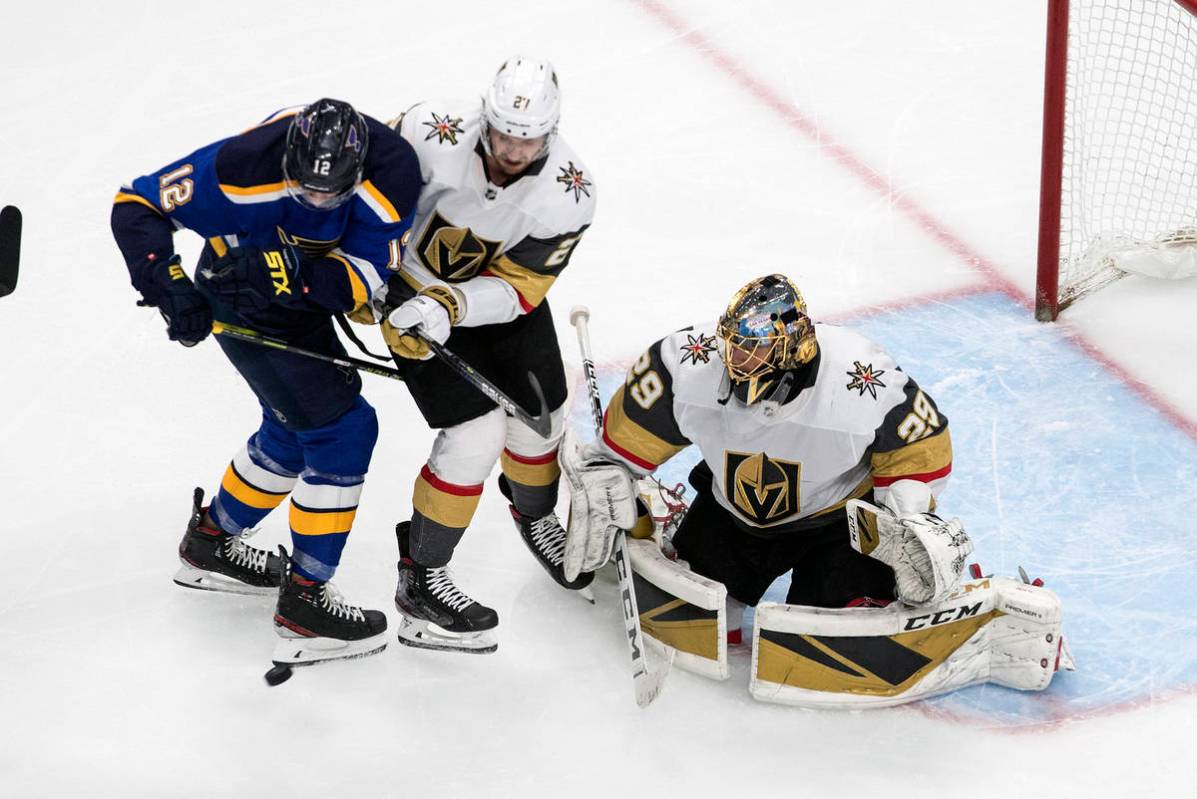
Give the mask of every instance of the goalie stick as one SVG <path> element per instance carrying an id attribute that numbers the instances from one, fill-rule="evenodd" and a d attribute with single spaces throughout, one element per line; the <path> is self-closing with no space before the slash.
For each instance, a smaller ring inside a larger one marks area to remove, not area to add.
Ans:
<path id="1" fill-rule="evenodd" d="M 0 212 L 0 297 L 6 296 L 15 290 L 18 278 L 22 216 L 20 210 L 14 206 L 5 206 Z"/>
<path id="2" fill-rule="evenodd" d="M 674 651 L 671 647 L 665 647 L 666 659 L 662 667 L 655 671 L 649 669 L 644 637 L 641 628 L 625 532 L 620 529 L 616 534 L 614 557 L 618 576 L 626 639 L 630 650 L 636 703 L 640 707 L 646 707 L 654 701 L 660 693 L 672 663 Z M 576 330 L 596 433 L 601 438 L 603 421 L 601 404 L 591 350 L 588 329 L 589 310 L 584 306 L 575 306 L 570 313 L 570 321 Z"/>
<path id="3" fill-rule="evenodd" d="M 527 377 L 539 404 L 539 414 L 533 415 L 511 399 L 489 380 L 455 354 L 442 345 L 421 336 L 437 357 L 505 411 L 527 425 L 543 438 L 548 439 L 551 434 L 551 418 L 541 387 L 534 374 L 529 372 Z M 281 350 L 369 373 L 402 381 L 404 376 L 396 369 L 385 367 L 360 359 L 317 352 L 294 346 L 288 342 L 267 336 L 257 331 L 220 321 L 213 321 L 212 333 Z"/>

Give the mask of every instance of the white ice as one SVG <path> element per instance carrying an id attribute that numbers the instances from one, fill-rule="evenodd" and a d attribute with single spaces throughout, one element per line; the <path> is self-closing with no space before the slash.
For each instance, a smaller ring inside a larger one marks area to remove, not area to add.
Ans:
<path id="1" fill-rule="evenodd" d="M 958 338 L 971 321 L 956 299 L 986 287 L 1029 304 L 1034 281 L 1045 2 L 679 2 L 233 3 L 164 4 L 118 0 L 6 7 L 0 56 L 0 203 L 21 206 L 26 220 L 20 287 L 0 304 L 0 797 L 201 797 L 291 794 L 334 797 L 971 795 L 1182 796 L 1192 791 L 1194 714 L 1191 629 L 1178 617 L 1176 654 L 1112 679 L 1144 686 L 1139 700 L 1071 717 L 1066 674 L 1041 699 L 1064 708 L 1056 724 L 987 723 L 917 707 L 859 714 L 805 712 L 750 700 L 743 654 L 726 684 L 675 672 L 651 709 L 635 708 L 613 585 L 600 580 L 595 608 L 555 587 L 523 549 L 492 484 L 454 562 L 461 586 L 500 611 L 500 649 L 492 656 L 457 656 L 391 646 L 380 657 L 304 670 L 275 690 L 261 681 L 273 643 L 269 601 L 187 592 L 170 583 L 192 486 L 214 487 L 230 456 L 257 424 L 257 404 L 211 341 L 188 351 L 166 340 L 158 314 L 139 308 L 107 226 L 111 197 L 120 184 L 286 106 L 335 95 L 384 120 L 423 98 L 473 96 L 511 51 L 542 53 L 557 63 L 565 96 L 563 131 L 600 183 L 599 218 L 550 296 L 567 357 L 577 358 L 565 311 L 576 302 L 590 305 L 595 347 L 611 373 L 664 333 L 714 316 L 734 289 L 755 275 L 784 270 L 800 283 L 816 317 L 883 325 L 876 308 L 946 309 L 901 346 L 932 370 L 939 339 Z M 1019 391 L 1021 414 L 1039 394 L 1081 377 L 1129 388 L 1128 413 L 1158 416 L 1165 444 L 1107 473 L 1144 497 L 1184 498 L 1193 484 L 1144 485 L 1159 457 L 1180 457 L 1173 474 L 1191 474 L 1197 418 L 1196 280 L 1162 284 L 1133 276 L 1080 303 L 1046 330 L 1015 305 L 990 339 L 1040 382 Z M 1002 567 L 1027 540 L 965 509 L 984 507 L 999 515 L 1040 490 L 1040 464 L 1102 457 L 1068 449 L 1082 418 L 1047 416 L 1015 466 L 1000 451 L 1004 374 L 996 374 L 985 419 L 959 414 L 983 370 L 971 366 L 940 379 L 936 395 L 956 430 L 985 445 L 961 451 L 945 505 L 985 534 L 977 552 Z M 381 411 L 382 436 L 337 583 L 351 600 L 389 610 L 394 583 L 394 522 L 409 515 L 412 482 L 433 438 L 400 384 L 367 379 L 367 397 Z M 1100 528 L 1107 513 L 1119 514 L 1115 551 L 1077 553 L 1091 573 L 1135 574 L 1114 598 L 1068 597 L 1083 618 L 1136 623 L 1121 607 L 1143 594 L 1165 622 L 1196 581 L 1190 558 L 1167 590 L 1155 590 L 1156 557 L 1191 550 L 1195 535 L 1177 518 L 1167 552 L 1110 485 L 1081 485 L 1094 499 L 1050 518 L 1070 529 Z M 1032 531 L 1052 569 L 1066 576 L 1070 553 L 1053 550 L 1055 527 Z M 1112 425 L 1110 451 L 1136 450 L 1138 427 Z M 1058 374 L 1042 352 L 1072 347 L 1076 371 Z M 285 519 L 270 519 L 256 543 L 287 542 Z M 195 236 L 178 235 L 181 252 L 197 253 Z"/>

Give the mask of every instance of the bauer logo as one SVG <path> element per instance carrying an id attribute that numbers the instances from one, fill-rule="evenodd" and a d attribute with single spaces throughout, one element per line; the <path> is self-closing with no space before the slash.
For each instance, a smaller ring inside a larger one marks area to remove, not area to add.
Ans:
<path id="1" fill-rule="evenodd" d="M 966 605 L 955 608 L 948 608 L 934 613 L 910 618 L 903 627 L 904 631 L 918 630 L 958 621 L 970 617 L 976 616 L 980 611 L 983 603 L 979 602 L 970 606 Z"/>

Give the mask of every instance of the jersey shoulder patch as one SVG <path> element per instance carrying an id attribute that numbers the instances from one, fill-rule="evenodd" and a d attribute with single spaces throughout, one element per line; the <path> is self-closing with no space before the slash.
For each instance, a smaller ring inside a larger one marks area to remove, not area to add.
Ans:
<path id="1" fill-rule="evenodd" d="M 434 101 L 419 102 L 400 115 L 398 130 L 421 154 L 472 148 L 476 135 L 481 108 L 478 103 L 471 104 L 458 101 Z"/>

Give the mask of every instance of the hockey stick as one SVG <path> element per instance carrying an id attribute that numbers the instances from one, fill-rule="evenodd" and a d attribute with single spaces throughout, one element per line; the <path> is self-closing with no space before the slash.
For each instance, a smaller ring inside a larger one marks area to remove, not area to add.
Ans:
<path id="1" fill-rule="evenodd" d="M 421 337 L 439 358 L 471 384 L 511 415 L 521 420 L 543 438 L 549 438 L 551 429 L 551 418 L 541 387 L 533 374 L 529 371 L 528 379 L 539 403 L 539 414 L 534 416 L 513 401 L 490 381 L 442 345 Z M 257 331 L 214 320 L 212 328 L 213 333 L 327 362 L 380 376 L 402 381 L 404 377 L 400 371 L 348 356 L 335 356 L 298 347 L 285 341 L 267 336 Z"/>
<path id="2" fill-rule="evenodd" d="M 619 529 L 616 534 L 616 545 L 614 556 L 618 576 L 626 638 L 630 649 L 636 703 L 643 708 L 652 703 L 660 693 L 672 663 L 674 650 L 666 645 L 666 660 L 664 666 L 655 672 L 648 668 L 644 638 L 641 628 L 625 532 Z M 602 436 L 603 418 L 588 331 L 589 310 L 584 306 L 575 306 L 570 313 L 571 324 L 576 328 L 596 434 Z"/>
<path id="3" fill-rule="evenodd" d="M 20 210 L 14 206 L 5 206 L 0 211 L 0 297 L 6 296 L 15 290 L 18 278 L 22 216 Z"/>

